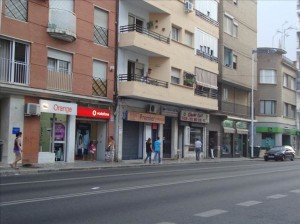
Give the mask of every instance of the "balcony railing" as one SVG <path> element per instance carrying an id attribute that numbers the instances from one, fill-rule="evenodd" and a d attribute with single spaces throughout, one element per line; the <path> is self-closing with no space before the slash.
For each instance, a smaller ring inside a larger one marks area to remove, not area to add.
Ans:
<path id="1" fill-rule="evenodd" d="M 61 9 L 50 9 L 49 12 L 49 20 L 48 27 L 47 31 L 52 37 L 70 42 L 74 41 L 76 38 L 76 17 L 74 13 L 73 12 Z"/>
<path id="2" fill-rule="evenodd" d="M 16 61 L 4 58 L 0 58 L 0 82 L 3 82 L 17 84 L 29 85 L 29 64 L 28 64 L 24 62 Z"/>
<path id="3" fill-rule="evenodd" d="M 54 71 L 52 70 L 48 70 L 47 88 L 53 90 L 55 90 L 65 92 L 71 92 L 72 90 L 73 74 L 71 73 L 67 73 Z"/>
<path id="4" fill-rule="evenodd" d="M 195 14 L 208 22 L 216 26 L 219 26 L 219 23 L 203 13 L 197 10 L 195 10 Z"/>
<path id="5" fill-rule="evenodd" d="M 219 110 L 223 112 L 235 114 L 241 115 L 250 116 L 250 109 L 252 109 L 248 106 L 232 103 L 224 101 L 221 101 L 220 104 Z"/>
<path id="6" fill-rule="evenodd" d="M 163 87 L 168 88 L 168 82 L 163 81 L 155 79 L 148 77 L 143 76 L 134 74 L 121 74 L 119 75 L 119 79 L 121 82 L 128 81 L 135 81 L 145 83 L 151 85 Z"/>
<path id="7" fill-rule="evenodd" d="M 195 95 L 202 96 L 214 99 L 217 99 L 218 97 L 218 91 L 215 89 L 210 88 L 197 85 L 196 86 L 195 91 Z"/>
<path id="8" fill-rule="evenodd" d="M 93 78 L 92 90 L 92 94 L 95 96 L 106 97 L 107 95 L 107 80 L 103 80 L 100 78 Z"/>
<path id="9" fill-rule="evenodd" d="M 144 28 L 143 27 L 139 25 L 133 24 L 134 25 L 130 25 L 122 26 L 120 28 L 120 32 L 124 33 L 125 32 L 137 32 L 148 36 L 155 39 L 169 44 L 170 40 L 169 38 L 164 36 L 157 33 Z"/>
<path id="10" fill-rule="evenodd" d="M 108 29 L 95 25 L 94 26 L 94 42 L 98 44 L 105 45 L 103 46 L 108 46 Z"/>
<path id="11" fill-rule="evenodd" d="M 198 49 L 197 50 L 196 52 L 197 54 L 198 55 L 205 58 L 206 59 L 213 61 L 217 63 L 218 63 L 218 58 L 205 52 Z"/>

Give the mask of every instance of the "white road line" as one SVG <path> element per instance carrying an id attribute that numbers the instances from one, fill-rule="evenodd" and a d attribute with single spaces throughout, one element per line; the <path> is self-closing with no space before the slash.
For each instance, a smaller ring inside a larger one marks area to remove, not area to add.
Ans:
<path id="1" fill-rule="evenodd" d="M 236 205 L 249 207 L 250 206 L 256 205 L 261 203 L 263 202 L 255 201 L 248 201 L 244 202 L 236 204 Z"/>
<path id="2" fill-rule="evenodd" d="M 177 223 L 164 222 L 161 222 L 159 223 L 156 224 L 175 224 Z"/>
<path id="3" fill-rule="evenodd" d="M 295 189 L 297 190 L 292 190 L 289 192 L 296 193 L 300 193 L 300 189 Z"/>
<path id="4" fill-rule="evenodd" d="M 268 199 L 279 199 L 285 197 L 287 197 L 287 195 L 278 194 L 274 194 L 276 195 L 267 196 Z"/>
<path id="5" fill-rule="evenodd" d="M 222 214 L 226 213 L 229 211 L 218 209 L 215 209 L 211 210 L 204 212 L 196 214 L 193 215 L 196 216 L 197 216 L 206 218 Z"/>
<path id="6" fill-rule="evenodd" d="M 95 187 L 91 188 L 93 190 L 97 190 L 101 188 L 99 187 Z"/>

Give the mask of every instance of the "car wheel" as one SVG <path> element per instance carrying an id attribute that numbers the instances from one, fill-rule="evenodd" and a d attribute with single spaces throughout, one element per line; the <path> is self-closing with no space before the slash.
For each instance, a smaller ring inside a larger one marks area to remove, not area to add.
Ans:
<path id="1" fill-rule="evenodd" d="M 281 161 L 284 161 L 285 159 L 285 155 L 283 155 L 281 159 Z"/>
<path id="2" fill-rule="evenodd" d="M 294 155 L 292 155 L 290 159 L 292 161 L 294 161 Z"/>

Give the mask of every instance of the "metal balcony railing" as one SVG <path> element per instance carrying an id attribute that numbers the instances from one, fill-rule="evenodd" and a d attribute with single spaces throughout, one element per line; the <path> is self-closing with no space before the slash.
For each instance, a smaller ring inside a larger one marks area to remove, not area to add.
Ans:
<path id="1" fill-rule="evenodd" d="M 105 45 L 103 46 L 108 46 L 108 29 L 104 28 L 100 26 L 94 25 L 94 42 L 98 44 Z"/>
<path id="2" fill-rule="evenodd" d="M 131 25 L 122 26 L 120 27 L 120 31 L 121 33 L 128 32 L 137 32 L 148 36 L 155 39 L 163 42 L 168 43 L 170 42 L 170 38 L 164 36 L 157 33 L 144 28 L 142 26 L 135 24 Z"/>
<path id="3" fill-rule="evenodd" d="M 29 85 L 29 64 L 24 62 L 16 61 L 4 58 L 0 58 L 0 82 L 4 82 L 8 83 L 17 84 Z"/>
<path id="4" fill-rule="evenodd" d="M 47 87 L 48 89 L 60 91 L 65 92 L 70 92 L 72 91 L 73 73 L 59 72 L 51 70 L 48 70 Z"/>
<path id="5" fill-rule="evenodd" d="M 126 81 L 135 81 L 145 83 L 151 85 L 163 87 L 168 88 L 168 82 L 163 81 L 155 79 L 148 77 L 143 76 L 134 74 L 120 74 L 119 77 L 119 81 L 123 82 Z"/>
<path id="6" fill-rule="evenodd" d="M 218 97 L 218 91 L 215 89 L 210 88 L 197 85 L 196 86 L 194 92 L 195 95 L 202 96 L 214 99 L 217 99 Z"/>
<path id="7" fill-rule="evenodd" d="M 218 27 L 219 25 L 218 21 L 213 20 L 213 19 L 201 12 L 197 10 L 195 10 L 195 14 L 201 18 L 214 25 Z"/>
<path id="8" fill-rule="evenodd" d="M 224 101 L 219 101 L 220 104 L 219 109 L 220 111 L 228 113 L 241 115 L 250 116 L 251 107 L 249 106 L 242 105 L 234 103 L 232 103 Z"/>
<path id="9" fill-rule="evenodd" d="M 202 50 L 197 49 L 196 54 L 197 52 L 197 56 L 198 55 L 205 58 L 206 59 L 213 61 L 217 63 L 218 63 L 218 58 L 214 56 L 209 54 L 206 52 L 200 51 Z"/>
<path id="10" fill-rule="evenodd" d="M 100 78 L 93 78 L 92 89 L 92 95 L 96 96 L 105 97 L 107 96 L 107 80 L 103 80 Z"/>

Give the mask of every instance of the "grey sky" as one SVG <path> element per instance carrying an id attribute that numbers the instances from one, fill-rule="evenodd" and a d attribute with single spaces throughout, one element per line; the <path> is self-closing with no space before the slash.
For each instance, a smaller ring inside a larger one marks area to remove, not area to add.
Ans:
<path id="1" fill-rule="evenodd" d="M 297 8 L 297 0 L 258 0 L 258 9 L 257 11 L 258 15 L 258 19 L 257 23 L 258 27 L 258 47 L 278 47 L 279 42 L 280 38 L 283 39 L 283 33 L 276 33 L 277 30 L 282 31 L 287 28 L 291 26 L 296 28 L 298 27 Z M 286 30 L 286 34 L 288 34 L 285 39 L 285 49 L 287 52 L 286 56 L 292 60 L 296 60 L 296 45 L 297 47 L 296 38 L 296 32 L 295 28 L 290 30 Z M 284 22 L 287 21 L 287 23 Z"/>

